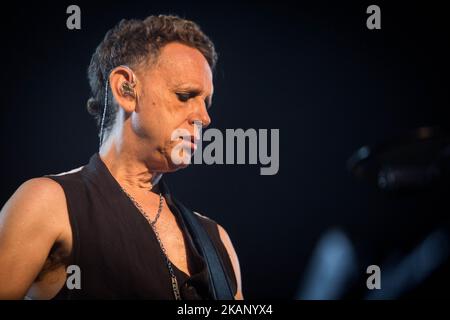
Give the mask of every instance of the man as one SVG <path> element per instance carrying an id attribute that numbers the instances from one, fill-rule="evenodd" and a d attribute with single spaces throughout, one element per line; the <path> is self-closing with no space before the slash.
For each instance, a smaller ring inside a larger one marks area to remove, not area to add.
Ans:
<path id="1" fill-rule="evenodd" d="M 88 102 L 88 110 L 96 119 L 100 129 L 100 149 L 85 166 L 61 174 L 35 178 L 23 183 L 3 207 L 0 218 L 0 299 L 100 298 L 189 299 L 211 299 L 207 284 L 205 263 L 195 246 L 161 177 L 162 173 L 173 172 L 187 165 L 173 160 L 173 155 L 182 157 L 196 148 L 194 124 L 206 126 L 211 122 L 208 113 L 213 93 L 212 72 L 216 62 L 216 55 L 213 44 L 195 23 L 173 16 L 149 16 L 144 20 L 123 20 L 107 34 L 93 55 L 88 73 L 93 96 Z M 226 231 L 214 221 L 197 213 L 198 218 L 212 240 L 221 258 L 236 299 L 243 299 L 238 258 Z M 80 271 L 81 285 L 68 289 L 66 268 L 74 264 Z M 174 132 L 190 132 L 189 140 L 172 140 Z"/>

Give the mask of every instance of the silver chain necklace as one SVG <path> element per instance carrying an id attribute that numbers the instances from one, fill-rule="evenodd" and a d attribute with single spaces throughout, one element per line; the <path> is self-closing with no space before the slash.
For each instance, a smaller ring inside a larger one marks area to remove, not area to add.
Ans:
<path id="1" fill-rule="evenodd" d="M 162 211 L 163 203 L 163 197 L 161 191 L 159 194 L 159 205 L 157 213 L 155 220 L 152 221 L 150 218 L 135 199 L 121 187 L 122 191 L 126 194 L 138 209 L 141 213 L 149 222 L 154 232 L 159 243 L 161 249 L 163 253 L 165 260 L 171 276 L 171 280 L 172 288 L 175 298 L 175 300 L 181 300 L 181 297 L 178 282 L 173 270 L 172 265 L 168 257 L 164 246 L 161 240 L 158 232 L 155 227 L 155 225 Z"/>

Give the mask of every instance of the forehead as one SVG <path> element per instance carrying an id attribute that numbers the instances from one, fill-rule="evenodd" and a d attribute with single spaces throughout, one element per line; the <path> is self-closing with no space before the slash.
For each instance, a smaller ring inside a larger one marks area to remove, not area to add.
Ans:
<path id="1" fill-rule="evenodd" d="M 203 90 L 208 91 L 212 91 L 212 72 L 207 61 L 200 51 L 196 49 L 180 43 L 170 43 L 163 47 L 158 57 L 156 64 L 152 67 L 154 75 L 160 77 L 166 81 L 169 86 L 177 86 L 190 85 L 199 87 Z"/>

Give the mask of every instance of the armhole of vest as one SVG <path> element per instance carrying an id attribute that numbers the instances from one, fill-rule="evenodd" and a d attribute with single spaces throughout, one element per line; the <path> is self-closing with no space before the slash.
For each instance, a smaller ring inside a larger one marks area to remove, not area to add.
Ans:
<path id="1" fill-rule="evenodd" d="M 223 249 L 224 254 L 226 255 L 225 259 L 228 259 L 230 267 L 230 271 L 232 272 L 234 281 L 231 279 L 229 280 L 234 282 L 234 286 L 235 290 L 233 290 L 233 296 L 236 296 L 238 288 L 237 278 L 233 263 L 226 247 L 222 240 L 221 235 L 220 237 L 219 225 L 216 221 L 215 223 L 215 227 L 216 231 L 218 234 L 218 238 L 221 243 L 221 245 Z"/>
<path id="2" fill-rule="evenodd" d="M 238 288 L 237 279 L 237 278 L 231 258 L 226 247 L 221 238 L 219 228 L 219 224 L 214 220 L 197 212 L 193 211 L 199 218 L 200 219 L 206 220 L 206 223 L 212 223 L 214 226 L 215 232 L 217 232 L 217 238 L 220 243 L 219 245 L 222 247 L 222 251 L 225 256 L 221 255 L 221 259 L 223 258 L 228 259 L 229 265 L 231 268 L 230 270 L 233 274 L 234 281 L 231 279 L 229 280 L 234 282 L 234 286 L 235 290 L 233 290 L 233 293 L 234 297 L 237 293 Z M 224 260 L 223 263 L 225 264 Z"/>
<path id="3" fill-rule="evenodd" d="M 69 256 L 69 262 L 68 260 L 69 265 L 75 265 L 79 266 L 79 234 L 78 225 L 77 221 L 76 216 L 73 212 L 74 206 L 66 188 L 67 187 L 65 183 L 67 180 L 64 182 L 59 176 L 49 175 L 44 176 L 49 178 L 58 183 L 62 188 L 65 195 L 67 208 L 67 212 L 69 217 L 69 221 L 71 230 L 72 240 L 72 248 L 71 253 Z M 67 290 L 67 299 L 71 300 L 72 292 L 73 290 Z"/>

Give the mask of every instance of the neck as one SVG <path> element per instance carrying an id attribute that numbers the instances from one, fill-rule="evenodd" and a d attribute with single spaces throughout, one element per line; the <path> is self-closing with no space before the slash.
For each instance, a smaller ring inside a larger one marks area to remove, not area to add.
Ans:
<path id="1" fill-rule="evenodd" d="M 119 183 L 122 187 L 130 192 L 137 193 L 144 191 L 149 191 L 154 189 L 163 174 L 150 170 L 139 152 L 134 148 L 130 147 L 130 144 L 124 143 L 122 138 L 118 137 L 118 133 L 113 131 L 110 135 L 104 142 L 100 148 L 99 153 L 100 157 L 107 167 L 112 175 Z"/>

